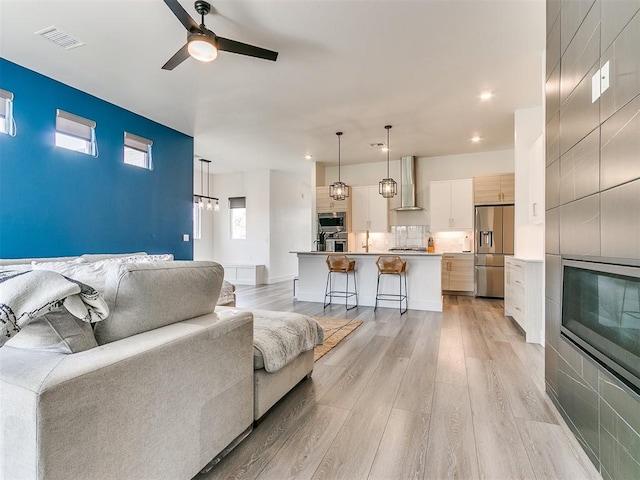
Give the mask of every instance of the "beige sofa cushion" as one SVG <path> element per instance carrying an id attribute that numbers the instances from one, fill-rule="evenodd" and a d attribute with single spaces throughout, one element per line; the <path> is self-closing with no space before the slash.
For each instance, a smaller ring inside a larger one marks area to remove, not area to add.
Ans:
<path id="1" fill-rule="evenodd" d="M 177 322 L 213 312 L 219 295 L 224 275 L 223 267 L 216 262 L 194 261 L 165 262 L 122 264 L 108 273 L 105 286 L 105 297 L 111 312 L 109 318 L 95 326 L 96 341 L 101 345 Z"/>

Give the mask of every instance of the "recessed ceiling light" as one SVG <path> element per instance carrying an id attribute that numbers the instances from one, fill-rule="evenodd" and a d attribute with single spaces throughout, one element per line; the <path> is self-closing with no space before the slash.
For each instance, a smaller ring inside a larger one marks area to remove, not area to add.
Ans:
<path id="1" fill-rule="evenodd" d="M 471 138 L 471 141 L 475 143 L 479 142 L 481 139 L 481 137 L 476 135 Z"/>
<path id="2" fill-rule="evenodd" d="M 491 97 L 492 99 L 493 94 L 492 92 L 484 92 L 480 94 L 480 99 L 483 100 L 489 100 Z"/>
<path id="3" fill-rule="evenodd" d="M 305 154 L 305 159 L 307 160 L 311 160 L 313 158 L 312 155 L 308 154 L 306 156 Z"/>

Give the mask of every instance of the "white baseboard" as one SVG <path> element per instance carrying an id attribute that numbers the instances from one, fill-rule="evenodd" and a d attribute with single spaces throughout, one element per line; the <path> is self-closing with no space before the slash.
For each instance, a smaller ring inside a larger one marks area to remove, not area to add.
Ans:
<path id="1" fill-rule="evenodd" d="M 294 281 L 292 280 L 298 276 L 296 275 L 286 275 L 282 276 L 276 277 L 271 277 L 267 280 L 267 284 L 271 284 L 278 283 L 286 281 Z"/>

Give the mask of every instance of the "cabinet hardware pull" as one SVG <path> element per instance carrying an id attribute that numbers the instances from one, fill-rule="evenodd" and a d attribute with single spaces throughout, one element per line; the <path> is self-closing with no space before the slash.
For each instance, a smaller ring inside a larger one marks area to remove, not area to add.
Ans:
<path id="1" fill-rule="evenodd" d="M 516 306 L 515 309 L 519 311 L 521 311 L 521 309 L 520 308 Z"/>
<path id="2" fill-rule="evenodd" d="M 537 202 L 534 202 L 533 205 L 533 216 L 536 217 L 537 215 Z"/>

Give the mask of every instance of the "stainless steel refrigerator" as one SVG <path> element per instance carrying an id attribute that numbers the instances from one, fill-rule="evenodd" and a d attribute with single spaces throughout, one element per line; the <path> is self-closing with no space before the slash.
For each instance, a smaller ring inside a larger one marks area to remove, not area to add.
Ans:
<path id="1" fill-rule="evenodd" d="M 504 298 L 504 255 L 512 255 L 514 251 L 514 208 L 512 204 L 505 206 L 479 206 L 475 208 L 475 253 L 474 257 L 475 271 L 475 295 L 482 297 Z"/>

